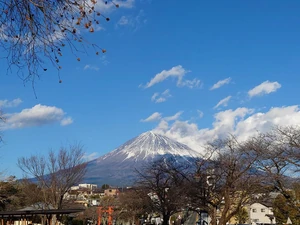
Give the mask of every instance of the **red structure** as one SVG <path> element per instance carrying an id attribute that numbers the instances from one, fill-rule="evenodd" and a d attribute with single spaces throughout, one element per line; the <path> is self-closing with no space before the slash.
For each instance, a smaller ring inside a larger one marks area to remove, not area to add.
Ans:
<path id="1" fill-rule="evenodd" d="M 104 208 L 100 206 L 97 208 L 98 218 L 98 224 L 96 225 L 101 225 L 102 218 L 104 213 L 107 213 L 107 218 L 108 224 L 106 225 L 112 225 L 112 216 L 114 209 L 113 211 L 113 207 L 110 206 L 106 208 Z"/>

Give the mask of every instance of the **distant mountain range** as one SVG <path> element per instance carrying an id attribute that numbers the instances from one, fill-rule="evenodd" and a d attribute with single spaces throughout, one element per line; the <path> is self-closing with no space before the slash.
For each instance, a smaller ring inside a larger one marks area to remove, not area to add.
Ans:
<path id="1" fill-rule="evenodd" d="M 136 176 L 135 170 L 139 170 L 144 165 L 162 157 L 172 157 L 179 161 L 184 161 L 191 164 L 196 158 L 200 157 L 199 153 L 193 150 L 186 145 L 173 140 L 165 136 L 157 134 L 151 131 L 142 134 L 128 141 L 119 147 L 103 156 L 93 160 L 87 163 L 87 172 L 84 178 L 83 182 L 96 184 L 99 186 L 106 184 L 117 186 L 126 186 L 131 185 L 134 183 Z"/>

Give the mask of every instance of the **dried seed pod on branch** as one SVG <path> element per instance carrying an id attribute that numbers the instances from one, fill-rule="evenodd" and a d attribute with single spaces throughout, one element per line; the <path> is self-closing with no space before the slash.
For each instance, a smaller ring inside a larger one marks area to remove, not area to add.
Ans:
<path id="1" fill-rule="evenodd" d="M 87 45 L 92 46 L 95 52 L 106 52 L 95 43 L 89 43 L 83 36 L 84 32 L 80 32 L 81 29 L 89 29 L 89 33 L 93 33 L 95 29 L 101 21 L 109 21 L 109 18 L 99 11 L 99 3 L 95 0 L 0 0 L 0 38 L 1 58 L 7 60 L 8 68 L 8 72 L 15 72 L 15 67 L 20 78 L 25 82 L 29 81 L 34 83 L 34 80 L 41 75 L 41 71 L 47 71 L 46 62 L 50 61 L 55 68 L 59 70 L 62 68 L 58 59 L 62 54 L 64 48 L 69 48 L 74 55 L 75 61 L 78 57 L 77 54 Z M 120 6 L 111 0 L 103 3 L 117 8 Z"/>

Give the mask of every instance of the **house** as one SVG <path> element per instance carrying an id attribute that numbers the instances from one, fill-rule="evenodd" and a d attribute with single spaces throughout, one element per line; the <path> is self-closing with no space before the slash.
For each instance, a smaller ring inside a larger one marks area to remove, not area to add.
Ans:
<path id="1" fill-rule="evenodd" d="M 97 189 L 97 185 L 95 184 L 90 184 L 84 183 L 86 184 L 80 184 L 78 185 L 80 190 L 80 188 L 84 188 L 88 189 L 93 190 Z"/>
<path id="2" fill-rule="evenodd" d="M 72 185 L 71 190 L 75 190 L 84 189 L 93 190 L 97 189 L 97 185 L 95 184 L 91 184 L 83 183 L 85 184 L 80 184 L 77 186 L 73 186 Z"/>
<path id="3" fill-rule="evenodd" d="M 276 224 L 275 218 L 273 212 L 273 210 L 271 204 L 267 203 L 261 203 L 255 202 L 257 203 L 253 203 L 250 205 L 249 218 L 252 225 L 272 225 Z"/>
<path id="4" fill-rule="evenodd" d="M 104 191 L 104 195 L 106 196 L 117 197 L 119 195 L 120 191 L 118 188 L 109 188 L 105 190 Z"/>

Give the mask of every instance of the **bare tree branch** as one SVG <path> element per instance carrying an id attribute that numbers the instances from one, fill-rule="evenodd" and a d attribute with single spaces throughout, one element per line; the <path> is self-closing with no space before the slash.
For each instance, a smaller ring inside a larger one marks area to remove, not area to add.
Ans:
<path id="1" fill-rule="evenodd" d="M 188 172 L 187 171 L 189 165 L 185 165 L 180 163 L 173 159 L 167 159 L 163 158 L 159 160 L 149 164 L 144 167 L 141 171 L 137 171 L 139 178 L 137 182 L 138 187 L 144 190 L 148 190 L 148 196 L 152 199 L 151 204 L 154 211 L 160 213 L 163 218 L 163 225 L 167 225 L 169 220 L 170 216 L 179 211 L 181 211 L 182 207 L 186 207 L 187 203 L 185 197 L 185 185 L 188 175 L 187 177 Z"/>
<path id="2" fill-rule="evenodd" d="M 27 174 L 33 177 L 36 181 L 38 185 L 42 190 L 44 202 L 49 207 L 54 207 L 58 209 L 63 207 L 64 200 L 63 198 L 65 193 L 69 191 L 71 187 L 79 183 L 83 177 L 86 171 L 86 165 L 83 160 L 83 147 L 79 144 L 74 144 L 76 145 L 71 145 L 67 148 L 63 147 L 56 153 L 54 151 L 50 151 L 48 157 L 40 156 L 32 156 L 28 158 L 23 157 L 18 159 L 18 167 L 22 170 Z"/>
<path id="3" fill-rule="evenodd" d="M 1 110 L 0 108 L 0 124 L 5 122 L 5 118 L 2 111 Z M 0 129 L 0 143 L 3 141 L 1 131 Z"/>
<path id="4" fill-rule="evenodd" d="M 300 176 L 300 144 L 300 127 L 275 127 L 267 133 L 262 133 L 248 141 L 248 148 L 258 157 L 255 164 L 257 170 L 262 171 L 261 176 L 264 176 L 264 183 L 280 193 L 284 196 L 291 207 L 297 208 L 295 199 L 290 193 L 290 189 L 294 183 L 299 182 Z M 299 207 L 298 209 L 300 214 Z"/>
<path id="5" fill-rule="evenodd" d="M 17 72 L 18 76 L 25 82 L 31 82 L 34 87 L 35 79 L 40 77 L 42 71 L 47 71 L 47 62 L 50 62 L 58 71 L 62 68 L 59 57 L 63 56 L 63 49 L 68 47 L 74 55 L 74 60 L 80 61 L 80 57 L 76 53 L 85 52 L 84 47 L 91 46 L 94 50 L 94 54 L 99 55 L 100 52 L 105 53 L 105 49 L 101 48 L 95 43 L 88 42 L 80 31 L 84 29 L 93 34 L 101 22 L 101 18 L 105 21 L 111 20 L 100 12 L 96 0 L 0 0 L 0 48 L 4 54 L 1 58 L 7 60 L 8 67 L 7 72 Z M 107 0 L 105 4 L 112 4 L 117 8 L 120 6 L 111 0 Z"/>
<path id="6" fill-rule="evenodd" d="M 261 180 L 259 176 L 251 171 L 256 160 L 257 156 L 248 151 L 247 146 L 243 143 L 241 143 L 232 135 L 227 138 L 215 140 L 206 146 L 206 151 L 210 158 L 205 160 L 199 160 L 195 174 L 195 181 L 191 181 L 189 197 L 192 206 L 197 212 L 204 210 L 208 211 L 211 217 L 211 225 L 217 225 L 217 216 L 219 217 L 218 224 L 223 225 L 227 224 L 230 220 L 233 217 L 239 213 L 242 207 L 250 202 L 252 195 L 261 191 Z"/>

